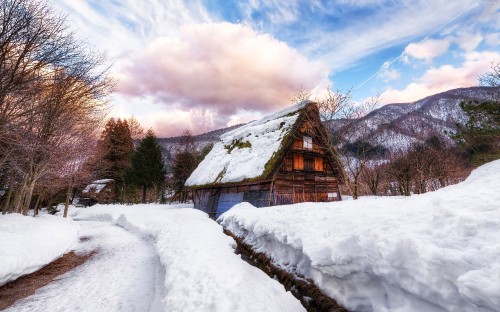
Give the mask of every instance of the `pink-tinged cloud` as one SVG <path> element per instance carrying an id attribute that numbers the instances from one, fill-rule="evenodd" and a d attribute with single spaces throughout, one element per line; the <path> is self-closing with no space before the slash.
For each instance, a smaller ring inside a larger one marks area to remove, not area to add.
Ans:
<path id="1" fill-rule="evenodd" d="M 328 70 L 319 63 L 310 61 L 293 48 L 267 34 L 258 33 L 246 25 L 226 23 L 206 23 L 183 26 L 178 37 L 163 37 L 155 40 L 123 71 L 119 90 L 122 95 L 135 97 L 152 96 L 157 102 L 186 111 L 193 109 L 200 110 L 210 109 L 215 115 L 215 124 L 220 125 L 237 119 L 234 115 L 241 111 L 270 112 L 290 104 L 291 100 L 299 89 L 309 90 L 327 84 Z"/>
<path id="2" fill-rule="evenodd" d="M 464 61 L 461 65 L 457 67 L 450 65 L 445 65 L 435 68 L 431 68 L 424 73 L 417 81 L 411 83 L 401 90 L 390 88 L 386 89 L 381 95 L 381 100 L 383 104 L 393 103 L 410 102 L 415 101 L 427 96 L 454 88 L 467 87 L 473 86 L 478 84 L 478 76 L 487 72 L 490 68 L 492 60 L 500 60 L 500 53 L 484 51 L 485 52 L 469 52 L 464 55 Z"/>
<path id="3" fill-rule="evenodd" d="M 423 60 L 429 63 L 435 57 L 439 56 L 447 51 L 450 45 L 450 41 L 447 39 L 428 39 L 418 43 L 412 43 L 407 46 L 404 51 L 405 54 L 414 58 Z"/>

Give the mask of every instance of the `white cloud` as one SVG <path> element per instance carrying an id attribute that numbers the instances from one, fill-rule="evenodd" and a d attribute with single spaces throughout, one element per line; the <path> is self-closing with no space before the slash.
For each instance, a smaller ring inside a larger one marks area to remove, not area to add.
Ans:
<path id="1" fill-rule="evenodd" d="M 158 36 L 172 34 L 176 32 L 181 25 L 197 22 L 208 22 L 213 20 L 212 16 L 208 13 L 200 0 L 195 0 L 187 2 L 180 0 L 163 1 L 159 0 L 140 1 L 130 0 L 113 1 L 73 0 L 50 0 L 56 8 L 68 15 L 68 21 L 72 29 L 80 36 L 93 44 L 108 55 L 112 62 L 120 61 L 129 54 L 135 51 L 140 51 L 149 41 Z"/>
<path id="2" fill-rule="evenodd" d="M 482 41 L 483 40 L 483 36 L 479 33 L 473 33 L 469 31 L 459 31 L 455 40 L 455 41 L 460 47 L 461 48 L 466 51 L 471 51 L 475 50 Z"/>
<path id="3" fill-rule="evenodd" d="M 418 59 L 423 60 L 429 63 L 433 60 L 432 59 L 447 52 L 451 42 L 447 39 L 428 39 L 418 43 L 411 43 L 404 49 L 404 54 L 412 57 Z"/>
<path id="4" fill-rule="evenodd" d="M 500 45 L 500 33 L 492 33 L 485 36 L 485 41 L 487 45 L 491 47 L 495 47 L 499 45 Z"/>
<path id="5" fill-rule="evenodd" d="M 178 37 L 162 37 L 155 40 L 135 59 L 121 73 L 120 93 L 124 96 L 141 97 L 147 95 L 167 107 L 179 108 L 181 105 L 185 111 L 195 109 L 201 110 L 212 109 L 216 112 L 215 124 L 226 125 L 228 119 L 243 109 L 250 111 L 267 112 L 273 111 L 287 105 L 299 89 L 309 90 L 328 84 L 328 71 L 321 63 L 310 61 L 296 50 L 266 34 L 259 34 L 248 26 L 228 23 L 206 23 L 183 26 Z"/>
<path id="6" fill-rule="evenodd" d="M 253 0 L 246 2 L 240 2 L 241 9 L 244 16 L 247 21 L 253 21 L 253 14 L 257 12 L 263 19 L 263 15 L 267 18 L 271 25 L 281 24 L 285 24 L 295 22 L 299 17 L 299 5 L 298 1 L 294 0 L 285 1 L 275 0 Z M 258 24 L 253 26 L 259 26 Z"/>
<path id="7" fill-rule="evenodd" d="M 479 4 L 476 0 L 455 1 L 439 0 L 434 1 L 427 0 L 398 2 L 399 8 L 392 10 L 382 10 L 368 18 L 353 21 L 351 25 L 341 30 L 330 32 L 318 31 L 312 34 L 308 33 L 309 42 L 306 48 L 309 53 L 321 55 L 325 62 L 331 64 L 332 70 L 344 69 L 356 63 L 364 57 L 388 47 L 419 37 L 431 34 L 439 30 L 462 13 L 468 12 Z"/>
<path id="8" fill-rule="evenodd" d="M 390 66 L 393 64 L 387 60 L 382 66 L 380 71 L 378 75 L 377 76 L 385 82 L 388 82 L 400 78 L 400 73 L 398 70 L 394 69 L 390 69 Z"/>
<path id="9" fill-rule="evenodd" d="M 457 67 L 450 65 L 445 65 L 435 68 L 431 68 L 425 72 L 422 76 L 402 89 L 387 88 L 381 95 L 381 101 L 385 104 L 391 103 L 410 102 L 415 101 L 427 96 L 454 88 L 474 86 L 478 84 L 478 76 L 488 71 L 490 67 L 490 62 L 496 59 L 500 59 L 500 53 L 496 52 L 474 52 L 465 52 L 463 63 Z"/>

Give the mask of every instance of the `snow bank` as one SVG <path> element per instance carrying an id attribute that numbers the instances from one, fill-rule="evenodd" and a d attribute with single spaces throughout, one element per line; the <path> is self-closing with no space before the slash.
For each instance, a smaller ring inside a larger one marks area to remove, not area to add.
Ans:
<path id="1" fill-rule="evenodd" d="M 192 209 L 175 209 L 175 206 L 159 205 L 137 205 L 131 206 L 109 205 L 110 206 L 99 205 L 84 209 L 75 209 L 72 213 L 75 219 L 86 220 L 112 221 L 131 231 L 153 239 L 162 264 L 165 269 L 165 279 L 164 284 L 166 292 L 162 301 L 165 310 L 172 311 L 303 311 L 301 304 L 276 281 L 268 277 L 265 273 L 241 260 L 240 256 L 234 254 L 234 240 L 222 233 L 222 228 L 201 211 Z"/>
<path id="2" fill-rule="evenodd" d="M 404 198 L 373 197 L 354 201 L 327 203 L 307 203 L 253 210 L 251 204 L 243 203 L 222 215 L 219 220 L 224 227 L 240 237 L 257 251 L 267 253 L 278 266 L 312 279 L 326 293 L 351 310 L 360 311 L 500 311 L 500 160 L 482 166 L 474 171 L 465 182 L 430 193 Z"/>
<path id="3" fill-rule="evenodd" d="M 33 272 L 55 260 L 74 248 L 78 240 L 78 224 L 70 220 L 52 216 L 42 216 L 34 218 L 17 214 L 9 214 L 5 215 L 0 215 L 0 286 L 19 277 Z"/>

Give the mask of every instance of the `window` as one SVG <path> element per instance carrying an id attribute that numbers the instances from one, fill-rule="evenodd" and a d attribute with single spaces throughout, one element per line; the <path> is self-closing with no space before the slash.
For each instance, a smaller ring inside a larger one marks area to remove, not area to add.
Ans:
<path id="1" fill-rule="evenodd" d="M 303 137 L 304 146 L 303 144 L 304 149 L 311 149 L 313 148 L 312 137 L 306 136 Z"/>
<path id="2" fill-rule="evenodd" d="M 337 193 L 327 193 L 328 202 L 329 201 L 333 201 L 337 199 Z"/>

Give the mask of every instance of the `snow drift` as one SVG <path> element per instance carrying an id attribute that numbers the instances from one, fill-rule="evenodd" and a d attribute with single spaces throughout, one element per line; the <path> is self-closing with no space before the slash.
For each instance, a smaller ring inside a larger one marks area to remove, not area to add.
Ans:
<path id="1" fill-rule="evenodd" d="M 240 257 L 234 253 L 234 240 L 224 234 L 221 227 L 201 211 L 192 209 L 178 209 L 174 206 L 160 205 L 136 205 L 132 206 L 118 205 L 98 205 L 91 208 L 71 210 L 71 214 L 75 219 L 109 221 L 113 222 L 132 232 L 150 239 L 153 241 L 161 263 L 165 269 L 164 284 L 166 292 L 163 296 L 162 302 L 164 311 L 268 311 L 304 311 L 302 305 L 280 284 L 258 269 L 242 261 Z"/>
<path id="2" fill-rule="evenodd" d="M 35 218 L 16 214 L 10 214 L 6 215 L 0 215 L 0 286 L 27 274 L 34 272 L 65 254 L 74 248 L 78 240 L 78 224 L 70 220 L 52 216 L 40 216 Z"/>
<path id="3" fill-rule="evenodd" d="M 296 274 L 310 278 L 327 294 L 349 309 L 356 311 L 500 311 L 500 159 L 475 170 L 465 182 L 430 193 L 404 198 L 374 197 L 351 201 L 328 203 L 307 203 L 258 209 L 247 203 L 239 204 L 221 216 L 219 220 L 223 226 L 252 246 L 255 251 L 265 253 L 271 257 L 276 265 Z"/>

